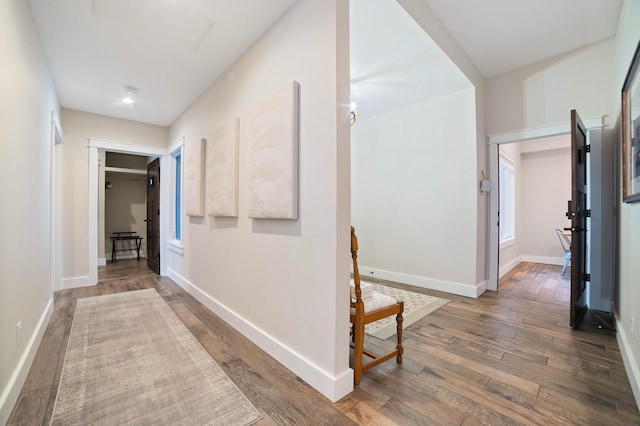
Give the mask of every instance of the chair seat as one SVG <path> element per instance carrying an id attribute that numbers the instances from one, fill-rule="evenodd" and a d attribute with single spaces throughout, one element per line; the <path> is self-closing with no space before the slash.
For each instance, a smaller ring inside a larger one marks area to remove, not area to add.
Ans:
<path id="1" fill-rule="evenodd" d="M 397 300 L 391 297 L 375 291 L 373 291 L 371 297 L 363 298 L 362 299 L 364 306 L 364 314 L 371 312 L 391 306 L 397 304 Z M 351 308 L 351 314 L 355 314 L 355 308 Z M 355 299 L 352 298 L 352 302 L 355 303 Z"/>

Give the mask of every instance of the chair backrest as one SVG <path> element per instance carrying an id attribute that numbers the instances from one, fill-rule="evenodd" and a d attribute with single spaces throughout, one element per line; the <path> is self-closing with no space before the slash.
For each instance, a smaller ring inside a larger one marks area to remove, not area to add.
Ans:
<path id="1" fill-rule="evenodd" d="M 562 247 L 565 252 L 570 252 L 571 250 L 571 241 L 568 237 L 568 236 L 564 235 L 562 230 L 561 230 L 557 228 L 555 230 L 557 234 L 560 241 Z"/>
<path id="2" fill-rule="evenodd" d="M 355 230 L 353 226 L 351 226 L 351 254 L 353 262 L 353 270 L 355 290 L 356 300 L 357 302 L 361 302 L 361 287 L 359 271 L 357 261 L 358 242 L 355 234 Z"/>

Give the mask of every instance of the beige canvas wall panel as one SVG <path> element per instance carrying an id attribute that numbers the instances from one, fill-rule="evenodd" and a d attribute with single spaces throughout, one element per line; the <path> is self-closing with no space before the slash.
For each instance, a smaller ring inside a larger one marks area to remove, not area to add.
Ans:
<path id="1" fill-rule="evenodd" d="M 299 117 L 299 85 L 296 81 L 275 92 L 254 106 L 249 115 L 248 134 L 250 148 L 248 200 L 248 216 L 252 218 L 297 219 L 298 215 L 298 153 L 299 133 L 298 129 Z"/>
<path id="2" fill-rule="evenodd" d="M 204 173 L 205 139 L 195 140 L 187 141 L 185 148 L 185 203 L 186 203 L 185 212 L 187 216 L 204 217 Z"/>
<path id="3" fill-rule="evenodd" d="M 206 145 L 206 168 L 207 184 L 206 211 L 208 216 L 238 217 L 238 151 L 239 119 L 235 118 L 215 129 Z"/>

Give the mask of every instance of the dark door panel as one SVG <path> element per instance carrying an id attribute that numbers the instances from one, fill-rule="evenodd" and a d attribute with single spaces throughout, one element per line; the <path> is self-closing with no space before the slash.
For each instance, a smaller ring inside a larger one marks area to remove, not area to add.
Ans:
<path id="1" fill-rule="evenodd" d="M 587 219 L 588 215 L 587 204 L 587 134 L 586 129 L 576 111 L 571 110 L 571 140 L 572 162 L 572 199 L 569 205 L 568 215 L 571 221 L 572 242 L 571 247 L 571 289 L 570 312 L 570 325 L 576 330 L 588 308 L 587 303 L 587 285 L 588 277 L 586 272 L 587 262 L 586 256 L 587 250 Z"/>
<path id="2" fill-rule="evenodd" d="M 160 274 L 160 243 L 159 239 L 160 217 L 160 159 L 156 159 L 147 165 L 147 266 L 158 275 Z"/>

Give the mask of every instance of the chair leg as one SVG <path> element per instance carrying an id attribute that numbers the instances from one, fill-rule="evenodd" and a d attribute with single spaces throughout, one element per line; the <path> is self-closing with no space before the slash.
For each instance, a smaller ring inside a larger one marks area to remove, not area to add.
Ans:
<path id="1" fill-rule="evenodd" d="M 564 275 L 565 272 L 570 260 L 571 260 L 571 252 L 566 252 L 562 270 L 561 274 Z"/>
<path id="2" fill-rule="evenodd" d="M 360 382 L 362 373 L 362 369 L 364 352 L 364 323 L 353 324 L 354 351 L 353 356 L 354 385 L 358 385 Z"/>
<path id="3" fill-rule="evenodd" d="M 400 364 L 402 363 L 403 350 L 402 341 L 402 336 L 403 326 L 402 328 L 403 321 L 403 317 L 402 313 L 398 313 L 396 317 L 397 327 L 397 344 L 396 348 L 398 351 L 397 359 L 397 363 Z"/>

